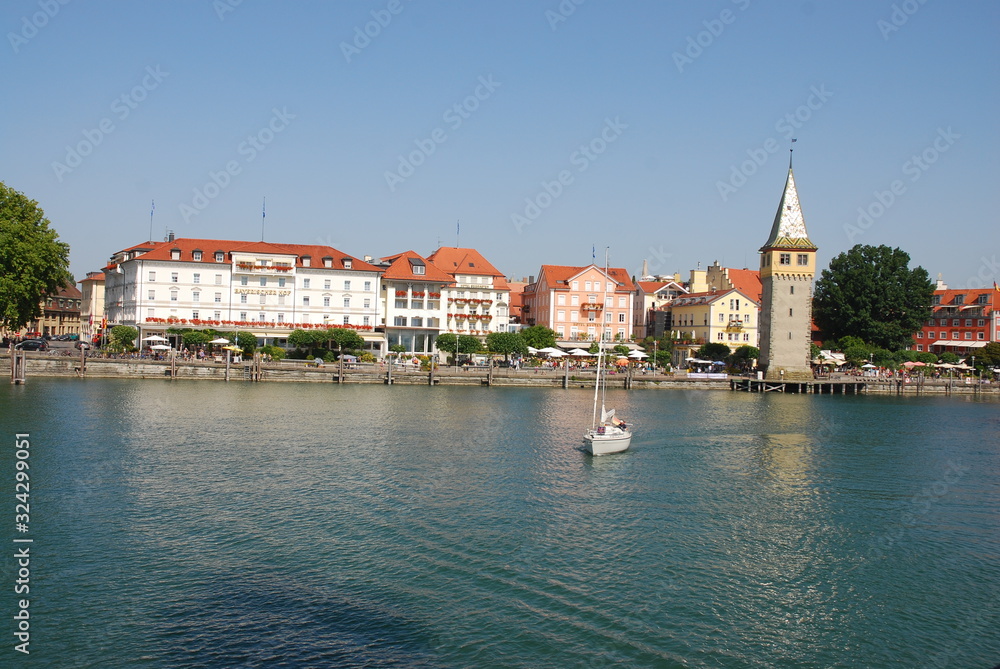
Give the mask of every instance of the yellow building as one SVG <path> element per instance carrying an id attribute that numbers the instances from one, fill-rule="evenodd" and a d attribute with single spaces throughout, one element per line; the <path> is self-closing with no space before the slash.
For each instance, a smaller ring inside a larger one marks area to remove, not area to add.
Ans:
<path id="1" fill-rule="evenodd" d="M 726 344 L 732 352 L 744 345 L 757 346 L 759 303 L 740 290 L 730 289 L 687 294 L 678 297 L 671 303 L 673 331 L 680 341 L 674 345 L 673 366 L 686 367 L 685 360 L 690 357 L 704 344 L 711 342 Z"/>
<path id="2" fill-rule="evenodd" d="M 35 336 L 73 334 L 80 334 L 80 315 L 82 296 L 81 292 L 72 284 L 68 284 L 60 288 L 56 294 L 42 301 L 42 314 L 40 318 L 32 321 L 26 326 L 30 334 L 36 332 Z"/>

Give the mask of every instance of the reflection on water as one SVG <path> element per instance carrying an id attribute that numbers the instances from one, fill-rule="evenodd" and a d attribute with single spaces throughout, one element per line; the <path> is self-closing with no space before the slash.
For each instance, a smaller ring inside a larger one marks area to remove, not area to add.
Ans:
<path id="1" fill-rule="evenodd" d="M 592 410 L 592 390 L 452 388 L 41 379 L 0 391 L 0 423 L 7 432 L 30 430 L 45 447 L 32 456 L 39 483 L 38 530 L 48 552 L 37 617 L 51 627 L 50 665 L 369 666 L 852 666 L 913 666 L 942 647 L 971 611 L 989 604 L 981 583 L 999 582 L 996 478 L 1000 471 L 994 441 L 995 405 L 870 397 L 786 396 L 700 391 L 611 391 L 608 402 L 636 428 L 631 449 L 624 454 L 593 459 L 577 450 Z M 869 558 L 869 544 L 897 528 L 914 495 L 942 478 L 951 460 L 969 468 L 877 561 Z M 1000 642 L 992 640 L 954 654 L 955 666 L 982 666 L 1000 653 Z M 921 433 L 917 426 L 930 423 L 950 426 Z"/>

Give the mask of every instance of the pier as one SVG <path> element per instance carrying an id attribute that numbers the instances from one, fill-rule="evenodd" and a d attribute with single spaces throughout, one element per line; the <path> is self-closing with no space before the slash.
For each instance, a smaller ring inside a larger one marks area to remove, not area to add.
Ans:
<path id="1" fill-rule="evenodd" d="M 807 382 L 797 381 L 782 381 L 730 378 L 730 389 L 735 391 L 758 392 L 774 392 L 808 394 L 858 394 L 866 391 L 867 382 L 854 380 L 819 380 Z"/>

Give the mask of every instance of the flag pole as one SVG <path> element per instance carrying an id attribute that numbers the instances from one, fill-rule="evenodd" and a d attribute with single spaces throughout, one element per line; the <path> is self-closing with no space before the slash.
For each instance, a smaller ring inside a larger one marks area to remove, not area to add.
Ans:
<path id="1" fill-rule="evenodd" d="M 152 242 L 153 220 L 153 216 L 155 209 L 155 200 L 151 200 L 150 224 L 149 233 L 149 237 L 148 241 Z"/>
<path id="2" fill-rule="evenodd" d="M 264 240 L 264 228 L 266 216 L 266 195 L 263 199 L 262 210 L 262 219 L 261 238 L 261 242 L 265 241 Z"/>

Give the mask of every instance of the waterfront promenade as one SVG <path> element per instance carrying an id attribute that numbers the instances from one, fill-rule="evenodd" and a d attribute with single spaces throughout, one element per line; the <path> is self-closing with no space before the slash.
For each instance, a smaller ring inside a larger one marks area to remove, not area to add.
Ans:
<path id="1" fill-rule="evenodd" d="M 231 364 L 228 371 L 228 381 L 297 382 L 363 384 L 594 388 L 595 370 L 557 367 L 529 367 L 518 369 L 485 366 L 435 367 L 433 372 L 407 364 L 369 363 L 328 363 L 318 366 L 314 362 L 299 360 L 284 360 L 262 363 L 259 368 L 259 379 L 254 379 L 255 369 L 250 361 Z M 171 379 L 227 380 L 227 371 L 225 362 L 187 360 L 158 360 L 147 358 L 113 358 L 89 357 L 81 374 L 81 356 L 29 352 L 26 357 L 26 378 L 29 383 L 32 376 L 47 377 L 67 377 Z M 844 375 L 834 379 L 819 379 L 811 384 L 790 384 L 784 392 L 831 394 L 878 393 L 882 394 L 975 395 L 1000 397 L 1000 386 L 996 382 L 975 384 L 969 379 L 888 379 Z M 630 389 L 648 389 L 747 390 L 752 381 L 749 377 L 733 376 L 709 379 L 689 377 L 686 373 L 657 373 L 633 368 L 629 371 L 615 370 L 606 377 L 609 388 Z M 0 374 L 10 378 L 10 353 L 0 355 Z"/>

